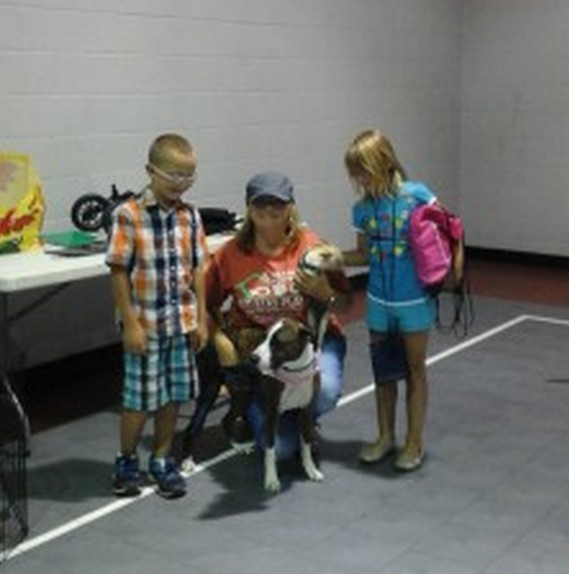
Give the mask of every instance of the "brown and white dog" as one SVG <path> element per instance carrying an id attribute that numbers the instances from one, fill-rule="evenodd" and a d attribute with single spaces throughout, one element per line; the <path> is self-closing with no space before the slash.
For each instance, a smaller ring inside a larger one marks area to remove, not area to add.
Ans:
<path id="1" fill-rule="evenodd" d="M 306 250 L 301 257 L 299 264 L 299 269 L 303 272 L 309 275 L 315 276 L 323 274 L 328 274 L 330 280 L 330 274 L 334 273 L 344 275 L 343 261 L 341 251 L 336 247 L 327 243 L 318 243 Z M 308 298 L 307 324 L 314 334 L 316 348 L 320 350 L 322 341 L 328 325 L 329 315 L 328 303 Z"/>
<path id="2" fill-rule="evenodd" d="M 312 406 L 319 384 L 315 349 L 311 332 L 303 323 L 287 318 L 276 321 L 269 329 L 263 342 L 252 352 L 251 359 L 255 362 L 260 374 L 259 383 L 262 396 L 265 418 L 264 486 L 267 491 L 278 492 L 281 486 L 278 475 L 275 448 L 275 438 L 280 414 L 291 409 L 299 409 L 300 453 L 303 467 L 310 480 L 317 481 L 323 480 L 323 475 L 317 467 L 312 456 L 312 445 L 314 441 L 314 426 Z"/>

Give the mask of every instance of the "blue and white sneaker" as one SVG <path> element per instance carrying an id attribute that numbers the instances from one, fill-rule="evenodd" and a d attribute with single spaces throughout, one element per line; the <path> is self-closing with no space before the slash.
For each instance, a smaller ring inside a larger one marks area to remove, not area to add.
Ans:
<path id="1" fill-rule="evenodd" d="M 151 478 L 157 485 L 157 491 L 160 496 L 167 499 L 172 499 L 184 496 L 186 493 L 186 483 L 184 478 L 175 464 L 172 458 L 161 459 L 151 456 L 149 462 L 149 474 Z"/>
<path id="2" fill-rule="evenodd" d="M 138 496 L 140 493 L 141 478 L 138 458 L 136 454 L 127 455 L 118 454 L 115 460 L 113 479 L 113 491 L 116 496 Z"/>

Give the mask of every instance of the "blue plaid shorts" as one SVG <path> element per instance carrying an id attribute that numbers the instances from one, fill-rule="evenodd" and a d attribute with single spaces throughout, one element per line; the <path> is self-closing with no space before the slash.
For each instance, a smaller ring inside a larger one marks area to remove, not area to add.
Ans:
<path id="1" fill-rule="evenodd" d="M 174 402 L 183 403 L 196 396 L 198 389 L 198 377 L 195 356 L 187 335 L 177 335 L 159 339 L 149 339 L 146 355 L 140 355 L 125 351 L 123 360 L 124 370 L 123 407 L 130 410 L 143 411 L 154 411 L 167 404 Z"/>

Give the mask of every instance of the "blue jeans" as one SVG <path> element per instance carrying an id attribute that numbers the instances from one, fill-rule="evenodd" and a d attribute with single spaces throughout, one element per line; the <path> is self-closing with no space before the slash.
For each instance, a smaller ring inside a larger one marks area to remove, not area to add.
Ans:
<path id="1" fill-rule="evenodd" d="M 344 335 L 326 333 L 320 353 L 319 365 L 321 382 L 319 394 L 315 402 L 315 414 L 316 419 L 335 408 L 342 394 L 344 363 L 347 345 Z M 285 412 L 280 416 L 275 443 L 276 458 L 281 460 L 291 457 L 298 451 L 300 445 L 299 438 L 298 418 L 295 412 Z M 255 437 L 256 444 L 260 447 L 264 448 L 264 413 L 262 407 L 257 400 L 253 400 L 248 410 L 247 416 Z"/>

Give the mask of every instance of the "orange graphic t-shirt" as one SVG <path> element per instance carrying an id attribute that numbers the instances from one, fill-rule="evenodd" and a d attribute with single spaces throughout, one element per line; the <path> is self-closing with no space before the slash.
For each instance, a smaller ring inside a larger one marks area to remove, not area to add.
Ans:
<path id="1" fill-rule="evenodd" d="M 231 240 L 213 255 L 206 277 L 206 287 L 208 306 L 213 309 L 220 308 L 229 298 L 231 301 L 227 316 L 228 325 L 233 328 L 256 326 L 267 328 L 278 319 L 287 317 L 306 321 L 306 300 L 294 285 L 294 278 L 299 261 L 305 250 L 322 240 L 312 231 L 306 228 L 301 231 L 300 241 L 297 245 L 286 250 L 277 257 L 267 257 L 255 250 L 251 253 L 246 253 L 240 250 L 235 240 Z M 347 291 L 347 282 L 342 278 L 334 279 L 332 287 L 339 291 Z M 337 319 L 332 318 L 331 327 L 338 331 L 339 327 Z"/>

